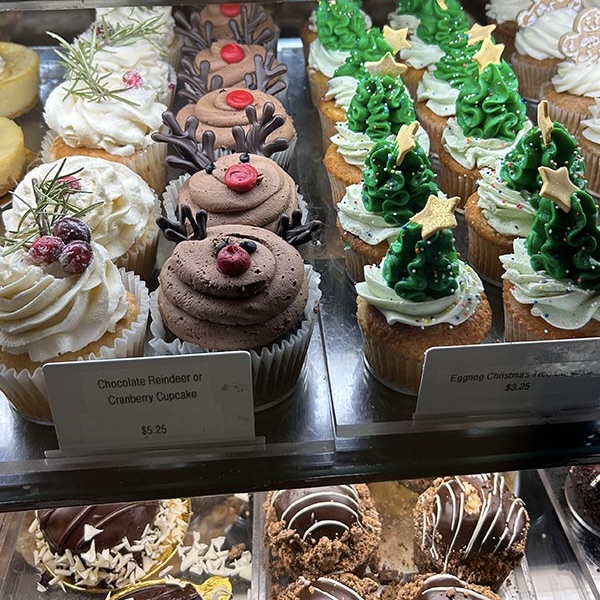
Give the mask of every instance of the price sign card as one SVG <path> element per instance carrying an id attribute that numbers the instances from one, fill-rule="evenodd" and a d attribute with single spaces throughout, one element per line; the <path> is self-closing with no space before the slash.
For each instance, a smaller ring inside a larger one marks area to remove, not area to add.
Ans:
<path id="1" fill-rule="evenodd" d="M 600 408 L 600 338 L 535 342 L 526 342 L 432 348 L 426 352 L 423 376 L 414 418 L 451 417 L 489 415 L 513 416 L 518 413 L 545 415 L 556 415 L 561 411 Z"/>
<path id="2" fill-rule="evenodd" d="M 214 444 L 226 442 L 253 442 L 255 437 L 250 353 L 241 351 L 174 356 L 56 363 L 46 364 L 43 369 L 61 453 L 74 455 L 102 451 L 151 448 L 167 449 L 190 445 Z"/>

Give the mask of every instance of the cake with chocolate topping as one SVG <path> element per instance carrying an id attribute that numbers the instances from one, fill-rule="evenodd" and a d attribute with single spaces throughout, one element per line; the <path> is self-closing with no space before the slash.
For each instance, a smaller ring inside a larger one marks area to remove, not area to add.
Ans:
<path id="1" fill-rule="evenodd" d="M 421 573 L 436 572 L 452 573 L 468 582 L 489 586 L 496 591 L 523 557 L 529 524 L 529 518 L 523 501 L 510 492 L 501 474 L 486 474 L 449 477 L 436 479 L 431 487 L 418 498 L 414 511 L 414 562 Z"/>
<path id="2" fill-rule="evenodd" d="M 377 551 L 381 536 L 381 521 L 366 484 L 327 486 L 304 489 L 281 490 L 270 492 L 264 505 L 266 520 L 264 541 L 270 555 L 270 569 L 273 574 L 313 578 L 337 572 L 347 572 L 361 575 L 368 566 L 375 566 L 378 560 Z"/>
<path id="3" fill-rule="evenodd" d="M 189 502 L 181 499 L 46 509 L 38 510 L 30 529 L 35 538 L 35 551 L 38 566 L 48 573 L 49 585 L 66 583 L 86 589 L 114 589 L 135 583 L 147 577 L 162 565 L 182 541 L 187 530 L 189 517 Z"/>
<path id="4" fill-rule="evenodd" d="M 600 530 L 600 465 L 596 464 L 589 465 L 579 465 L 571 467 L 568 474 L 573 494 L 574 505 L 573 508 L 577 511 L 577 515 L 587 523 L 597 530 Z"/>
<path id="5" fill-rule="evenodd" d="M 385 590 L 382 596 L 382 600 L 447 600 L 451 599 L 458 600 L 500 600 L 500 597 L 487 587 L 467 583 L 452 575 L 446 574 L 435 574 L 431 575 L 418 575 L 408 583 L 391 586 Z"/>
<path id="6" fill-rule="evenodd" d="M 349 573 L 309 579 L 302 577 L 292 584 L 284 588 L 278 585 L 274 585 L 269 596 L 274 600 L 376 600 L 378 597 L 376 593 L 379 584 L 370 578 L 361 578 Z"/>

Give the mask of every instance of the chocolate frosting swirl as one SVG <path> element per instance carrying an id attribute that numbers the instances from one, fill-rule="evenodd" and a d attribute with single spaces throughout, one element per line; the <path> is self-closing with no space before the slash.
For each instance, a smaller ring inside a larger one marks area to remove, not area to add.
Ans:
<path id="1" fill-rule="evenodd" d="M 298 600 L 363 600 L 362 596 L 343 583 L 328 578 L 322 577 L 316 580 L 311 582 L 301 589 L 298 595 Z"/>
<path id="2" fill-rule="evenodd" d="M 302 316 L 308 297 L 308 283 L 304 276 L 304 262 L 298 251 L 274 233 L 257 227 L 234 225 L 209 227 L 206 239 L 180 242 L 164 265 L 159 276 L 158 305 L 165 327 L 179 338 L 211 350 L 232 350 L 249 349 L 270 343 L 291 329 Z M 251 267 L 241 275 L 229 276 L 218 271 L 215 248 L 223 239 L 232 242 L 254 241 L 257 249 L 251 254 Z"/>
<path id="3" fill-rule="evenodd" d="M 67 549 L 74 553 L 80 553 L 86 551 L 91 546 L 91 540 L 86 540 L 86 524 L 102 531 L 93 537 L 97 551 L 115 546 L 121 542 L 125 537 L 131 542 L 140 539 L 146 526 L 152 523 L 159 510 L 159 502 L 155 501 L 143 502 L 82 506 L 84 507 L 65 507 L 39 510 L 37 514 L 42 532 L 52 552 L 63 554 Z"/>
<path id="4" fill-rule="evenodd" d="M 208 212 L 208 227 L 230 224 L 238 224 L 275 229 L 277 221 L 283 213 L 291 217 L 293 211 L 299 207 L 295 181 L 280 167 L 269 158 L 251 154 L 248 163 L 258 171 L 260 179 L 250 191 L 238 192 L 229 189 L 225 183 L 225 173 L 230 166 L 240 163 L 240 154 L 232 154 L 217 159 L 214 170 L 197 172 L 184 182 L 179 194 L 178 203 L 189 205 L 194 215 L 200 208 Z"/>
<path id="5" fill-rule="evenodd" d="M 287 528 L 296 530 L 303 540 L 325 537 L 332 539 L 341 535 L 356 523 L 361 524 L 357 492 L 348 484 L 338 486 L 328 486 L 305 489 L 297 489 L 281 490 L 273 493 L 272 502 L 278 518 L 286 523 Z"/>
<path id="6" fill-rule="evenodd" d="M 448 600 L 450 597 L 454 600 L 488 600 L 487 597 L 471 589 L 467 588 L 467 583 L 454 576 L 446 574 L 440 574 L 428 577 L 419 591 L 413 600 Z"/>

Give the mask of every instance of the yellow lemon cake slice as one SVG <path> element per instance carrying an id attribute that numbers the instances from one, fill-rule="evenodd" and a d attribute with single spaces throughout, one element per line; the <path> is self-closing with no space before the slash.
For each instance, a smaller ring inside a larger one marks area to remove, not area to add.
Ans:
<path id="1" fill-rule="evenodd" d="M 39 56 L 34 50 L 22 45 L 6 42 L 0 42 L 0 116 L 14 118 L 25 113 L 36 105 L 39 95 Z"/>

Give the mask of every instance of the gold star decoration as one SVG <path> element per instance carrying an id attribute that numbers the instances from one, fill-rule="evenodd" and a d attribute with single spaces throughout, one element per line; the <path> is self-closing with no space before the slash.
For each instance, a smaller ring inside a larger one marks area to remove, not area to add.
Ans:
<path id="1" fill-rule="evenodd" d="M 447 5 L 445 1 L 446 0 L 437 0 L 437 2 L 439 6 L 442 10 L 447 10 Z"/>
<path id="2" fill-rule="evenodd" d="M 383 33 L 383 37 L 387 43 L 392 49 L 393 54 L 396 55 L 400 50 L 411 47 L 411 43 L 407 40 L 408 28 L 394 29 L 386 25 L 384 25 L 382 33 Z"/>
<path id="3" fill-rule="evenodd" d="M 399 165 L 403 162 L 406 153 L 415 148 L 416 144 L 414 138 L 419 127 L 419 123 L 416 120 L 408 125 L 402 125 L 396 137 L 395 143 L 398 150 L 398 156 L 396 160 L 396 164 Z"/>
<path id="4" fill-rule="evenodd" d="M 391 53 L 387 52 L 379 61 L 373 62 L 365 62 L 364 65 L 368 72 L 373 75 L 388 75 L 393 77 L 397 77 L 403 74 L 407 70 L 407 66 L 395 61 Z"/>
<path id="5" fill-rule="evenodd" d="M 537 123 L 541 132 L 543 141 L 546 146 L 548 146 L 551 140 L 551 134 L 553 127 L 553 122 L 549 115 L 549 106 L 547 100 L 543 100 L 539 102 L 537 109 Z"/>
<path id="6" fill-rule="evenodd" d="M 571 194 L 579 189 L 577 186 L 572 183 L 569 177 L 568 169 L 564 166 L 560 167 L 557 171 L 544 166 L 540 166 L 538 169 L 542 179 L 542 186 L 540 190 L 540 195 L 554 202 L 559 208 L 568 213 L 571 209 Z"/>
<path id="7" fill-rule="evenodd" d="M 475 22 L 472 27 L 468 31 L 468 44 L 469 46 L 473 45 L 478 42 L 490 38 L 492 33 L 495 29 L 497 25 L 493 24 L 483 26 Z"/>
<path id="8" fill-rule="evenodd" d="M 458 196 L 450 198 L 440 198 L 435 195 L 430 195 L 425 206 L 421 211 L 410 218 L 411 222 L 422 225 L 422 239 L 427 239 L 439 230 L 447 228 L 453 228 L 457 226 L 457 222 L 454 213 L 460 200 Z"/>
<path id="9" fill-rule="evenodd" d="M 501 56 L 504 49 L 504 44 L 494 44 L 489 38 L 485 38 L 482 43 L 481 47 L 473 56 L 473 58 L 478 65 L 479 69 L 480 74 L 488 64 L 499 64 L 501 60 Z"/>

